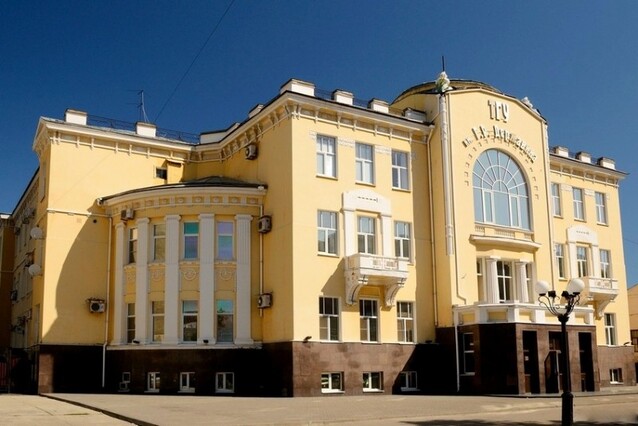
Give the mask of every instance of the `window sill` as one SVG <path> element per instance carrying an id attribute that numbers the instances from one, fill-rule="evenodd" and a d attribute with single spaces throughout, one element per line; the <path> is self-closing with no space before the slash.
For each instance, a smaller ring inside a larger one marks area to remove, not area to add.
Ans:
<path id="1" fill-rule="evenodd" d="M 340 256 L 338 254 L 334 253 L 335 254 L 331 253 L 318 252 L 317 255 L 320 256 L 332 258 L 340 258 Z"/>
<path id="2" fill-rule="evenodd" d="M 234 394 L 234 390 L 219 390 L 219 389 L 214 392 L 217 394 Z"/>
<path id="3" fill-rule="evenodd" d="M 326 175 L 317 174 L 316 177 L 321 178 L 332 180 L 338 180 L 336 176 Z"/>
<path id="4" fill-rule="evenodd" d="M 374 183 L 362 181 L 355 181 L 355 184 L 360 185 L 371 187 L 376 187 L 376 184 Z"/>
<path id="5" fill-rule="evenodd" d="M 363 392 L 366 393 L 384 393 L 384 390 L 380 389 L 363 389 Z"/>
<path id="6" fill-rule="evenodd" d="M 460 373 L 460 376 L 464 376 L 468 377 L 475 376 L 475 373 L 473 372 L 469 373 Z"/>
<path id="7" fill-rule="evenodd" d="M 192 389 L 188 389 L 180 390 L 177 392 L 180 394 L 193 394 L 195 393 L 195 389 L 193 387 Z"/>
<path id="8" fill-rule="evenodd" d="M 159 389 L 155 389 L 153 390 L 147 390 L 143 393 L 147 393 L 152 394 L 159 393 Z"/>
<path id="9" fill-rule="evenodd" d="M 409 189 L 396 187 L 392 187 L 392 190 L 402 192 L 409 193 L 412 191 Z"/>
<path id="10" fill-rule="evenodd" d="M 322 394 L 344 394 L 346 393 L 342 390 L 326 390 L 322 389 Z"/>

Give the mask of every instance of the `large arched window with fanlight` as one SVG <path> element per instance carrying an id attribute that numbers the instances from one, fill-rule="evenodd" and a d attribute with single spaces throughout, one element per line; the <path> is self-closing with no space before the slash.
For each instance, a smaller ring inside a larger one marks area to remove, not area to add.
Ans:
<path id="1" fill-rule="evenodd" d="M 513 158 L 501 151 L 495 149 L 491 149 L 483 152 L 478 158 L 474 166 L 473 174 L 475 220 L 479 222 L 529 230 L 530 222 L 528 185 L 520 167 Z"/>

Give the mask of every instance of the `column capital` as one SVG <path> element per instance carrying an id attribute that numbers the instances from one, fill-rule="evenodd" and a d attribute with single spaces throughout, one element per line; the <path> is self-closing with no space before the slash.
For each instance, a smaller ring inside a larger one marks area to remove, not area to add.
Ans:
<path id="1" fill-rule="evenodd" d="M 252 215 L 242 214 L 237 214 L 236 216 L 235 214 L 235 219 L 239 221 L 249 221 L 249 222 L 253 220 L 253 216 Z"/>
<path id="2" fill-rule="evenodd" d="M 147 224 L 151 221 L 150 220 L 148 217 L 144 217 L 136 220 L 136 225 Z"/>
<path id="3" fill-rule="evenodd" d="M 200 220 L 207 219 L 214 219 L 215 215 L 214 213 L 203 213 L 198 216 Z"/>
<path id="4" fill-rule="evenodd" d="M 166 215 L 165 217 L 165 221 L 179 221 L 181 218 L 181 216 L 179 215 Z"/>

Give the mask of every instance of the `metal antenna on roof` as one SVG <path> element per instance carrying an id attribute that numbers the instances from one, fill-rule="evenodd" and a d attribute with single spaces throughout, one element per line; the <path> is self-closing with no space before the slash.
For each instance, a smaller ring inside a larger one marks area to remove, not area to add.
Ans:
<path id="1" fill-rule="evenodd" d="M 442 71 L 445 72 L 445 59 L 444 55 L 441 56 L 442 64 Z"/>
<path id="2" fill-rule="evenodd" d="M 140 121 L 145 122 L 145 123 L 149 122 L 145 109 L 144 98 L 144 91 L 143 89 L 138 91 L 138 95 L 140 96 L 140 101 L 138 105 L 138 106 L 140 113 L 140 118 L 139 116 Z"/>

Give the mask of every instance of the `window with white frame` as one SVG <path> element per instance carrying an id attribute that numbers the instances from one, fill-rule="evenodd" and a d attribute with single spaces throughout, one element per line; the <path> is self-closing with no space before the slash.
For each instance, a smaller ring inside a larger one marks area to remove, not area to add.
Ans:
<path id="1" fill-rule="evenodd" d="M 198 326 L 198 304 L 197 300 L 182 300 L 182 338 L 184 342 L 197 342 Z"/>
<path id="2" fill-rule="evenodd" d="M 413 302 L 397 302 L 397 319 L 398 341 L 401 342 L 414 342 L 414 327 Z"/>
<path id="3" fill-rule="evenodd" d="M 156 393 L 154 392 L 159 392 L 160 388 L 160 372 L 148 372 L 147 375 L 147 386 L 146 391 Z"/>
<path id="4" fill-rule="evenodd" d="M 461 335 L 462 341 L 461 349 L 462 351 L 462 374 L 474 374 L 475 370 L 475 361 L 474 342 L 474 338 L 473 333 L 464 333 Z"/>
<path id="5" fill-rule="evenodd" d="M 611 313 L 604 313 L 605 332 L 606 344 L 610 346 L 614 346 L 617 345 L 616 326 L 616 319 L 615 314 Z"/>
<path id="6" fill-rule="evenodd" d="M 497 277 L 499 298 L 499 302 L 502 303 L 513 300 L 513 287 L 512 266 L 510 262 L 498 261 L 497 264 Z"/>
<path id="7" fill-rule="evenodd" d="M 230 221 L 220 221 L 216 223 L 217 249 L 217 260 L 234 260 L 234 223 Z"/>
<path id="8" fill-rule="evenodd" d="M 377 300 L 369 299 L 360 299 L 359 303 L 360 311 L 360 337 L 362 341 L 371 342 L 378 342 L 378 304 Z"/>
<path id="9" fill-rule="evenodd" d="M 117 389 L 121 392 L 127 392 L 130 390 L 131 374 L 130 372 L 122 372 L 121 375 L 121 380 Z"/>
<path id="10" fill-rule="evenodd" d="M 234 385 L 234 372 L 216 372 L 216 380 L 215 389 L 216 393 L 234 393 L 235 390 Z"/>
<path id="11" fill-rule="evenodd" d="M 332 137 L 321 135 L 317 135 L 316 142 L 316 151 L 317 173 L 319 176 L 336 177 L 336 141 L 334 137 Z"/>
<path id="12" fill-rule="evenodd" d="M 477 159 L 473 169 L 473 178 L 475 221 L 515 228 L 530 229 L 530 214 L 528 192 L 528 186 L 523 172 L 514 159 L 505 153 L 495 149 L 485 150 Z"/>
<path id="13" fill-rule="evenodd" d="M 153 260 L 160 262 L 165 262 L 166 233 L 165 228 L 165 224 L 157 224 L 153 226 Z"/>
<path id="14" fill-rule="evenodd" d="M 356 181 L 361 183 L 374 184 L 374 149 L 372 145 L 357 142 L 355 145 L 355 157 Z"/>
<path id="15" fill-rule="evenodd" d="M 231 300 L 220 299 L 216 301 L 217 323 L 217 343 L 232 343 L 234 340 L 234 302 Z"/>
<path id="16" fill-rule="evenodd" d="M 127 342 L 132 343 L 135 338 L 135 331 L 136 333 L 135 324 L 135 303 L 127 303 Z"/>
<path id="17" fill-rule="evenodd" d="M 383 372 L 363 372 L 363 391 L 368 392 L 383 391 Z"/>
<path id="18" fill-rule="evenodd" d="M 339 303 L 338 298 L 328 297 L 319 297 L 320 330 L 320 340 L 339 341 Z"/>
<path id="19" fill-rule="evenodd" d="M 578 277 L 586 277 L 589 275 L 588 258 L 588 248 L 585 246 L 576 246 L 576 251 L 577 271 Z"/>
<path id="20" fill-rule="evenodd" d="M 317 214 L 318 240 L 317 238 L 318 246 L 318 252 L 322 254 L 329 254 L 333 255 L 337 254 L 337 213 L 335 212 L 319 210 Z"/>
<path id="21" fill-rule="evenodd" d="M 343 372 L 325 372 L 321 374 L 321 389 L 322 393 L 328 393 L 343 392 Z"/>
<path id="22" fill-rule="evenodd" d="M 392 188 L 398 189 L 409 190 L 409 169 L 408 154 L 407 152 L 397 151 L 392 150 Z"/>
<path id="23" fill-rule="evenodd" d="M 621 368 L 614 368 L 609 370 L 610 372 L 610 383 L 613 384 L 618 384 L 623 383 L 622 370 Z"/>
<path id="24" fill-rule="evenodd" d="M 128 251 L 128 263 L 135 263 L 137 256 L 138 236 L 138 232 L 137 228 L 129 228 Z"/>
<path id="25" fill-rule="evenodd" d="M 553 211 L 553 215 L 558 217 L 562 216 L 562 209 L 560 193 L 560 184 L 556 183 L 551 183 L 551 194 Z"/>
<path id="26" fill-rule="evenodd" d="M 152 337 L 153 342 L 161 342 L 164 337 L 164 316 L 165 312 L 164 307 L 164 301 L 152 301 L 151 304 L 152 328 Z"/>
<path id="27" fill-rule="evenodd" d="M 409 223 L 396 221 L 395 224 L 395 256 L 399 258 L 410 259 L 411 257 L 411 249 L 410 251 L 411 243 L 411 228 Z"/>
<path id="28" fill-rule="evenodd" d="M 611 258 L 610 251 L 606 249 L 602 249 L 599 251 L 600 257 L 600 278 L 611 278 Z"/>
<path id="29" fill-rule="evenodd" d="M 404 371 L 399 374 L 400 390 L 403 391 L 414 391 L 418 390 L 417 377 L 417 371 Z"/>
<path id="30" fill-rule="evenodd" d="M 595 192 L 596 211 L 597 223 L 602 224 L 607 224 L 607 211 L 606 194 L 599 192 Z"/>
<path id="31" fill-rule="evenodd" d="M 564 245 L 557 242 L 554 246 L 555 259 L 559 278 L 566 278 L 565 264 Z"/>
<path id="32" fill-rule="evenodd" d="M 376 219 L 368 216 L 358 216 L 358 252 L 368 254 L 376 254 Z"/>
<path id="33" fill-rule="evenodd" d="M 573 206 L 574 218 L 578 220 L 585 220 L 584 203 L 584 193 L 583 189 L 579 188 L 572 188 L 573 200 Z"/>
<path id="34" fill-rule="evenodd" d="M 195 382 L 194 380 L 195 376 L 195 372 L 180 372 L 180 383 L 179 392 L 186 393 L 190 393 L 195 392 Z"/>
<path id="35" fill-rule="evenodd" d="M 184 254 L 183 259 L 198 259 L 199 234 L 199 222 L 185 222 L 183 225 L 183 240 Z"/>

